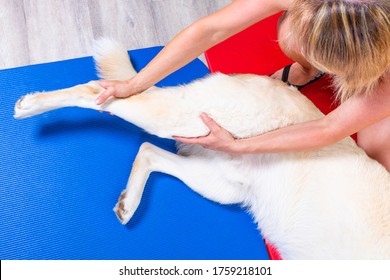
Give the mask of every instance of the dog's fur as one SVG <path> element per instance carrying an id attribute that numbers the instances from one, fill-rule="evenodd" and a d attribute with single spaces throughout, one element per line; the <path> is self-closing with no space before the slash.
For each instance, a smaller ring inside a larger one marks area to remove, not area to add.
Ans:
<path id="1" fill-rule="evenodd" d="M 390 174 L 378 163 L 367 156 L 351 139 L 347 138 L 338 143 L 319 150 L 295 153 L 234 155 L 205 149 L 197 145 L 178 145 L 178 156 L 148 143 L 142 145 L 135 160 L 127 186 L 114 209 L 121 223 L 126 224 L 138 207 L 147 178 L 152 171 L 168 173 L 180 179 L 196 192 L 209 199 L 223 204 L 238 203 L 246 206 L 252 214 L 266 240 L 276 247 L 284 259 L 390 259 Z M 159 137 L 170 138 L 174 135 L 192 137 L 205 135 L 209 132 L 198 116 L 204 111 L 236 137 L 243 138 L 254 136 L 288 125 L 321 118 L 322 114 L 310 101 L 293 88 L 271 78 L 253 75 L 232 75 L 214 74 L 184 86 L 161 88 L 153 87 L 138 95 L 125 99 L 111 99 L 101 106 L 95 104 L 96 96 L 104 90 L 96 81 L 66 89 L 51 92 L 30 94 L 21 98 L 15 105 L 15 118 L 25 118 L 61 107 L 74 106 L 109 111 Z M 130 62 L 127 52 L 111 41 L 101 40 L 95 58 L 100 77 L 107 79 L 127 79 L 136 74 Z"/>

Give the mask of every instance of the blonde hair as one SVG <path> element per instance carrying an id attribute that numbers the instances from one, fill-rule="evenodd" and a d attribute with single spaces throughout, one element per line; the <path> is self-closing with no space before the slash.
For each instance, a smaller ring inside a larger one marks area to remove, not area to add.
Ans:
<path id="1" fill-rule="evenodd" d="M 390 1 L 386 0 L 295 0 L 292 7 L 287 13 L 291 21 L 291 34 L 295 45 L 300 46 L 302 54 L 313 66 L 332 75 L 334 85 L 337 91 L 337 99 L 342 102 L 354 95 L 363 94 L 367 95 L 373 92 L 375 88 L 385 75 L 390 74 Z"/>

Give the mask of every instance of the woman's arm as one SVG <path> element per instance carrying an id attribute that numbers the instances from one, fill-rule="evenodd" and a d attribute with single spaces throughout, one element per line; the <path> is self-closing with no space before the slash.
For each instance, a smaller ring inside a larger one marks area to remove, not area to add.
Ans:
<path id="1" fill-rule="evenodd" d="M 289 0 L 280 1 L 270 0 L 236 0 L 224 8 L 216 12 L 197 21 L 185 29 L 176 36 L 166 46 L 144 69 L 134 77 L 126 81 L 105 81 L 100 84 L 107 89 L 97 99 L 98 104 L 105 102 L 110 96 L 125 97 L 144 91 L 171 73 L 185 65 L 200 55 L 206 50 L 233 35 L 261 20 L 274 14 L 288 7 Z"/>
<path id="2" fill-rule="evenodd" d="M 179 141 L 190 144 L 199 144 L 207 148 L 236 154 L 255 153 L 265 153 L 294 152 L 318 149 L 335 143 L 350 135 L 359 131 L 389 116 L 390 116 L 390 79 L 388 79 L 381 84 L 376 93 L 369 97 L 356 97 L 348 100 L 326 116 L 317 120 L 302 123 L 278 129 L 255 137 L 244 139 L 234 139 L 229 132 L 225 130 L 207 116 L 202 113 L 201 117 L 204 122 L 210 129 L 210 133 L 207 137 L 191 138 L 174 137 Z"/>

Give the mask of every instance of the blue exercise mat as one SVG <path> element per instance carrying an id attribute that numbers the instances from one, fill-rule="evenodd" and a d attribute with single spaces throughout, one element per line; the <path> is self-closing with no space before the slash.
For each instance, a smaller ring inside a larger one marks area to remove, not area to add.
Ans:
<path id="1" fill-rule="evenodd" d="M 149 135 L 141 129 L 114 116 L 91 110 L 76 108 L 64 108 L 24 120 L 13 120 L 13 107 L 19 97 L 29 92 L 60 89 L 96 79 L 92 57 L 76 59 L 0 71 L 1 92 L 0 97 L 0 259 L 139 259 L 143 260 L 156 259 L 168 260 L 177 259 L 195 260 L 200 259 L 269 259 L 264 243 L 250 216 L 237 205 L 224 206 L 207 200 L 192 191 L 178 179 L 165 174 L 153 173 L 148 181 L 140 206 L 128 225 L 122 226 L 112 210 L 121 192 L 125 188 L 132 164 L 140 145 L 146 141 L 171 151 L 175 151 L 175 142 Z M 210 73 L 201 61 L 195 60 L 187 66 L 171 75 L 157 85 L 168 86 L 186 83 Z M 160 51 L 161 47 L 129 51 L 136 69 L 140 70 Z"/>

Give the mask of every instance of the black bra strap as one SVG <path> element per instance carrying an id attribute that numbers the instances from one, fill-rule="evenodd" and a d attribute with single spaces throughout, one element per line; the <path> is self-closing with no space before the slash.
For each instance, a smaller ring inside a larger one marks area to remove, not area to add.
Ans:
<path id="1" fill-rule="evenodd" d="M 322 77 L 325 73 L 320 71 L 316 76 L 306 83 L 302 85 L 299 85 L 291 84 L 288 80 L 289 75 L 292 64 L 291 64 L 287 66 L 283 69 L 282 76 L 282 81 L 286 83 L 287 85 L 296 87 L 298 90 L 301 89 L 306 86 L 316 81 Z"/>
<path id="2" fill-rule="evenodd" d="M 282 76 L 282 81 L 289 84 L 288 79 L 289 74 L 291 66 L 293 65 L 291 64 L 287 66 L 283 69 Z"/>

